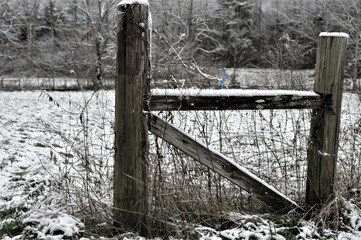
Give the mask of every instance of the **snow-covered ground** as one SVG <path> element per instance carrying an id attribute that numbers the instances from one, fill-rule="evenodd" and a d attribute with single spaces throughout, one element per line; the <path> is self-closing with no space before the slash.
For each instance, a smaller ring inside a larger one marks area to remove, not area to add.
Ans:
<path id="1" fill-rule="evenodd" d="M 99 195 L 95 191 L 110 192 L 101 196 L 109 196 L 105 199 L 97 199 L 98 202 L 110 206 L 111 192 L 109 183 L 100 182 L 112 176 L 111 162 L 113 153 L 112 149 L 113 141 L 109 136 L 112 132 L 113 110 L 106 107 L 115 106 L 111 97 L 109 101 L 98 98 L 106 95 L 100 94 L 94 95 L 90 92 L 84 93 L 74 93 L 58 92 L 51 96 L 45 92 L 37 91 L 35 92 L 0 92 L 0 124 L 2 128 L 0 135 L 1 148 L 0 153 L 0 213 L 1 226 L 13 226 L 20 220 L 25 227 L 24 231 L 25 239 L 33 234 L 38 236 L 55 234 L 67 236 L 79 234 L 84 225 L 82 221 L 71 215 L 82 211 L 86 214 L 92 206 L 82 206 L 88 204 L 80 201 L 87 194 L 87 200 Z M 87 167 L 102 173 L 102 175 L 95 178 L 90 177 L 99 173 L 85 171 Z M 83 183 L 91 179 L 96 180 L 88 185 Z M 99 187 L 90 189 L 90 185 Z M 87 118 L 91 115 L 91 119 Z"/>
<path id="2" fill-rule="evenodd" d="M 91 239 L 84 231 L 90 223 L 99 227 L 111 222 L 113 146 L 114 91 L 86 92 L 59 92 L 25 91 L 23 92 L 0 92 L 0 219 L 0 238 L 8 240 L 13 239 L 62 239 L 68 237 Z M 186 112 L 161 113 L 163 117 L 234 160 L 297 201 L 302 200 L 305 186 L 306 156 L 310 111 L 295 110 L 291 111 L 281 110 L 202 112 Z M 291 236 L 300 239 L 315 239 L 321 236 L 327 239 L 361 239 L 361 211 L 356 204 L 339 196 L 338 200 L 344 204 L 339 224 L 339 231 L 333 231 L 317 227 L 315 222 L 298 221 L 294 227 L 286 226 L 281 222 L 270 219 L 265 215 L 249 215 L 238 213 L 229 213 L 228 218 L 235 224 L 227 229 L 220 230 L 215 226 L 194 226 L 192 231 L 201 239 L 287 239 Z M 357 148 L 361 131 L 361 110 L 358 95 L 345 93 L 343 101 L 342 130 L 340 148 L 339 171 L 340 186 L 350 188 L 357 192 L 358 182 L 361 172 L 358 168 L 361 160 L 361 150 Z M 165 157 L 159 170 L 165 172 L 163 181 L 173 182 L 180 167 L 164 143 L 156 144 L 152 138 L 150 157 L 160 154 Z M 186 184 L 201 184 L 204 180 L 198 171 L 193 170 L 196 176 L 192 179 L 181 179 Z M 191 171 L 191 163 L 186 163 L 180 168 Z M 220 184 L 226 189 L 231 187 L 227 181 Z"/>

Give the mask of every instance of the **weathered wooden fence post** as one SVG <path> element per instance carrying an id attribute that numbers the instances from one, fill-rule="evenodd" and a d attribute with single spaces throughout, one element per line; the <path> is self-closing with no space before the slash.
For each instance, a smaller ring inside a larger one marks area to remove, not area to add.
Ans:
<path id="1" fill-rule="evenodd" d="M 323 204 L 333 199 L 334 195 L 334 184 L 335 180 L 338 146 L 340 123 L 341 101 L 342 97 L 344 65 L 345 59 L 348 35 L 343 33 L 321 33 L 318 42 L 314 91 L 319 94 L 324 98 L 324 108 L 319 110 L 313 110 L 311 122 L 310 139 L 308 150 L 308 164 L 306 194 L 306 205 L 311 206 L 319 204 Z"/>
<path id="2" fill-rule="evenodd" d="M 127 1 L 123 1 L 118 5 L 117 20 L 118 24 L 117 33 L 117 74 L 115 96 L 115 152 L 114 175 L 114 226 L 129 229 L 138 232 L 143 236 L 148 235 L 148 223 L 147 219 L 148 203 L 148 155 L 148 124 L 146 120 L 146 116 L 143 112 L 145 108 L 145 99 L 149 93 L 149 47 L 148 6 L 147 1 L 133 1 L 131 5 Z"/>

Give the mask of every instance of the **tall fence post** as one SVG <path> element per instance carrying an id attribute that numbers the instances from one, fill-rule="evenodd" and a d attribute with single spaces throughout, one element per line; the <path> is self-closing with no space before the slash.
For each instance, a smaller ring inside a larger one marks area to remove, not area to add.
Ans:
<path id="1" fill-rule="evenodd" d="M 114 175 L 114 226 L 127 229 L 138 232 L 143 236 L 147 236 L 149 231 L 147 218 L 148 208 L 148 125 L 144 112 L 145 106 L 145 99 L 149 94 L 149 35 L 150 35 L 148 23 L 149 8 L 148 4 L 142 4 L 136 1 L 132 4 L 128 4 L 126 0 L 118 5 L 117 14 L 117 74 L 115 96 L 115 152 Z"/>
<path id="2" fill-rule="evenodd" d="M 340 123 L 341 102 L 342 96 L 344 67 L 348 35 L 343 33 L 321 33 L 318 42 L 314 91 L 319 94 L 324 98 L 324 108 L 319 110 L 313 110 L 311 122 L 310 139 L 307 156 L 308 164 L 305 205 L 312 206 L 326 203 L 334 198 L 334 191 L 338 146 Z"/>

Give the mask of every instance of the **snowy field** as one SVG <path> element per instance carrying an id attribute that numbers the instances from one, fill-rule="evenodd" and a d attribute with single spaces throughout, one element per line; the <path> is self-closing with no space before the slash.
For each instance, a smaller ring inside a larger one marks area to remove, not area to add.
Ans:
<path id="1" fill-rule="evenodd" d="M 76 239 L 91 239 L 89 232 L 93 233 L 96 228 L 100 234 L 106 232 L 111 224 L 113 147 L 114 91 L 86 92 L 59 92 L 25 91 L 23 92 L 0 92 L 0 192 L 0 238 L 5 239 L 62 239 L 66 237 Z M 234 224 L 227 229 L 217 228 L 216 224 L 195 224 L 187 229 L 200 239 L 287 239 L 291 237 L 299 239 L 316 239 L 322 237 L 326 239 L 361 239 L 361 211 L 355 202 L 344 200 L 351 194 L 359 192 L 361 172 L 359 168 L 361 159 L 360 139 L 361 129 L 361 110 L 359 95 L 345 93 L 343 99 L 342 120 L 339 159 L 339 201 L 344 203 L 338 223 L 340 231 L 333 231 L 316 227 L 316 222 L 299 220 L 295 226 L 285 226 L 279 221 L 268 220 L 266 215 L 256 215 L 240 214 L 247 211 L 244 206 L 253 205 L 252 196 L 246 193 L 240 193 L 239 189 L 211 174 L 158 139 L 151 138 L 150 167 L 150 187 L 151 203 L 155 206 L 161 201 L 167 203 L 168 196 L 180 194 L 180 202 L 186 202 L 188 206 L 213 206 L 208 198 L 213 195 L 223 199 L 223 212 Z M 263 110 L 263 111 L 183 112 L 160 113 L 161 116 L 208 145 L 220 151 L 271 184 L 294 200 L 303 203 L 305 183 L 307 140 L 309 128 L 310 110 Z M 131 239 L 130 235 L 125 235 L 120 239 Z M 243 199 L 249 199 L 248 203 L 242 203 Z"/>
<path id="2" fill-rule="evenodd" d="M 26 239 L 35 234 L 39 237 L 48 234 L 76 235 L 84 225 L 80 220 L 70 215 L 82 211 L 86 215 L 90 208 L 95 208 L 87 203 L 82 203 L 80 199 L 87 199 L 92 202 L 94 197 L 101 195 L 104 199 L 96 199 L 97 203 L 110 206 L 111 192 L 111 186 L 109 182 L 104 183 L 100 181 L 111 179 L 112 171 L 111 163 L 113 154 L 112 149 L 113 144 L 111 124 L 114 114 L 112 114 L 113 109 L 106 109 L 107 106 L 114 106 L 114 99 L 93 101 L 92 97 L 106 96 L 106 94 L 92 95 L 92 93 L 76 93 L 54 92 L 54 99 L 41 91 L 35 92 L 0 92 L 0 106 L 1 110 L 0 121 L 2 128 L 0 135 L 1 148 L 0 153 L 0 193 L 0 215 L 3 220 L 0 226 L 15 226 L 17 221 L 21 221 L 27 226 L 24 230 Z M 96 190 L 98 194 L 88 189 L 90 184 L 98 186 Z M 98 192 L 103 190 L 107 194 L 102 194 Z M 96 179 L 92 178 L 92 174 L 97 175 Z M 90 183 L 90 178 L 97 182 Z M 100 102 L 107 105 L 99 106 Z M 92 119 L 86 119 L 91 114 Z M 89 184 L 83 184 L 89 180 Z M 88 100 L 90 105 L 87 109 Z M 84 196 L 85 192 L 88 196 Z"/>

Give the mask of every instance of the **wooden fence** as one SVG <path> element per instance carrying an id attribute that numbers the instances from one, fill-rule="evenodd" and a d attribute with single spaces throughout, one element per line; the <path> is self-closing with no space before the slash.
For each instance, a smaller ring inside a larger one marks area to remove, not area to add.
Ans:
<path id="1" fill-rule="evenodd" d="M 240 109 L 313 109 L 307 158 L 308 164 L 306 197 L 305 202 L 308 207 L 326 203 L 333 198 L 339 133 L 343 75 L 347 41 L 347 35 L 338 33 L 329 34 L 325 33 L 319 34 L 314 91 L 252 90 L 198 90 L 176 89 L 150 90 L 149 36 L 148 19 L 148 6 L 136 2 L 133 4 L 122 4 L 118 5 L 117 56 L 117 65 L 115 127 L 114 202 L 114 225 L 120 227 L 127 227 L 147 236 L 148 230 L 147 214 L 148 210 L 148 131 L 163 139 L 206 166 L 242 188 L 254 194 L 261 200 L 278 211 L 285 212 L 295 209 L 302 211 L 298 204 L 282 194 L 243 167 L 237 164 L 220 153 L 209 148 L 157 116 L 151 111 L 170 110 L 217 110 Z"/>
<path id="2" fill-rule="evenodd" d="M 34 90 L 61 91 L 68 91 L 91 90 L 95 88 L 92 81 L 88 79 L 81 79 L 62 77 L 64 78 L 57 78 L 35 77 L 30 77 L 10 78 L 0 77 L 0 91 L 11 91 Z M 115 82 L 114 79 L 102 79 L 102 89 L 114 89 Z"/>

